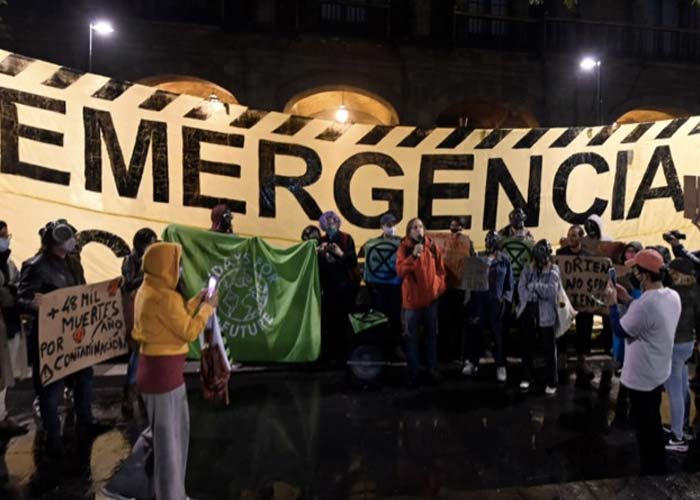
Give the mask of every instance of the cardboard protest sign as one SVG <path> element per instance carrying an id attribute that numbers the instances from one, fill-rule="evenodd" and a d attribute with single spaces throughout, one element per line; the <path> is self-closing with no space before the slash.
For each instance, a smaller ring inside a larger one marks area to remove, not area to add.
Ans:
<path id="1" fill-rule="evenodd" d="M 607 306 L 598 302 L 604 300 L 605 289 L 608 282 L 608 271 L 612 264 L 610 259 L 603 257 L 579 256 L 555 256 L 554 261 L 559 266 L 562 285 L 574 308 L 579 312 L 585 312 L 605 315 L 609 312 Z"/>
<path id="2" fill-rule="evenodd" d="M 489 264 L 484 258 L 476 257 L 467 257 L 463 259 L 463 275 L 461 288 L 469 292 L 476 291 L 488 291 L 488 276 Z"/>
<path id="3" fill-rule="evenodd" d="M 692 176 L 684 176 L 684 218 L 695 220 L 700 216 L 700 177 Z"/>
<path id="4" fill-rule="evenodd" d="M 446 270 L 446 279 L 447 287 L 451 289 L 462 289 L 462 279 L 464 258 L 470 255 L 472 246 L 471 241 L 468 236 L 461 234 L 455 235 L 451 233 L 431 232 L 425 233 L 435 244 L 441 250 Z"/>
<path id="5" fill-rule="evenodd" d="M 128 349 L 119 279 L 99 283 L 66 288 L 57 290 L 44 296 L 39 312 L 39 329 L 40 375 L 42 385 L 46 385 L 105 360 L 127 353 Z"/>
<path id="6" fill-rule="evenodd" d="M 582 241 L 582 247 L 591 255 L 610 258 L 614 262 L 619 262 L 621 259 L 627 243 L 621 242 L 596 240 L 585 237 Z"/>

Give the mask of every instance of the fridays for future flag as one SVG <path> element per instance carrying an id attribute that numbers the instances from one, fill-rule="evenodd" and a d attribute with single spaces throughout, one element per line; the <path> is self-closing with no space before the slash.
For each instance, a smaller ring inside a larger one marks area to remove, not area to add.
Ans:
<path id="1" fill-rule="evenodd" d="M 208 274 L 214 274 L 220 277 L 218 317 L 226 347 L 233 359 L 241 361 L 290 362 L 304 362 L 316 360 L 320 354 L 321 307 L 318 263 L 314 243 L 308 242 L 282 249 L 272 247 L 260 238 L 243 238 L 177 225 L 170 225 L 164 230 L 163 241 L 179 243 L 183 248 L 183 279 L 187 295 L 192 296 L 206 286 Z M 196 342 L 191 345 L 190 356 L 199 357 L 199 346 Z"/>

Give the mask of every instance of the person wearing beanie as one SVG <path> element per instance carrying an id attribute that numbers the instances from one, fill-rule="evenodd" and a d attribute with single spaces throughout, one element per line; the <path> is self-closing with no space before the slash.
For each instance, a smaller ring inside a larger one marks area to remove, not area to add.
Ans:
<path id="1" fill-rule="evenodd" d="M 359 280 L 357 265 L 357 256 L 354 241 L 350 234 L 340 231 L 341 223 L 340 217 L 334 211 L 327 211 L 319 218 L 319 225 L 324 233 L 317 248 L 319 259 L 319 270 L 322 293 L 322 357 L 327 361 L 344 361 L 346 354 L 346 342 L 349 331 L 349 322 L 348 315 L 353 311 Z"/>
<path id="2" fill-rule="evenodd" d="M 664 385 L 669 398 L 671 410 L 671 434 L 666 445 L 668 451 L 684 453 L 688 451 L 687 440 L 691 437 L 684 433 L 685 416 L 690 406 L 688 369 L 687 363 L 692 355 L 697 332 L 700 327 L 700 289 L 695 278 L 694 265 L 690 260 L 683 258 L 676 258 L 669 263 L 669 271 L 671 288 L 679 294 L 681 301 L 681 314 L 675 334 L 671 367 L 671 375 Z"/>
<path id="3" fill-rule="evenodd" d="M 631 407 L 630 412 L 634 420 L 639 448 L 641 475 L 663 474 L 666 470 L 665 457 L 665 444 L 660 414 L 661 396 L 663 385 L 671 374 L 671 364 L 675 336 L 681 314 L 681 300 L 677 291 L 663 287 L 662 278 L 664 270 L 663 258 L 658 251 L 645 248 L 624 264 L 632 270 L 642 290 L 640 298 L 634 301 L 622 285 L 608 284 L 609 310 L 610 319 L 614 334 L 625 339 L 625 358 L 620 382 L 628 389 Z M 630 304 L 623 317 L 617 303 Z"/>
<path id="4" fill-rule="evenodd" d="M 234 234 L 232 225 L 233 219 L 233 214 L 228 206 L 224 204 L 219 204 L 212 209 L 211 214 L 211 231 L 226 234 Z"/>

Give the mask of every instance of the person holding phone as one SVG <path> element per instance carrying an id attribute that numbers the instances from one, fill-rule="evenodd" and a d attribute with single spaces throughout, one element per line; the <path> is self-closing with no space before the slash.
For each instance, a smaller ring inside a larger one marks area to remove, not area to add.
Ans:
<path id="1" fill-rule="evenodd" d="M 419 355 L 419 329 L 422 325 L 425 336 L 426 356 L 429 377 L 434 382 L 440 381 L 441 376 L 437 368 L 438 309 L 437 300 L 446 290 L 446 271 L 440 250 L 425 234 L 423 222 L 415 217 L 408 222 L 406 232 L 397 253 L 397 271 L 402 280 L 402 301 L 405 323 L 405 334 L 407 347 L 408 383 L 412 386 L 417 383 L 420 368 Z"/>
<path id="2" fill-rule="evenodd" d="M 184 375 L 185 360 L 189 344 L 198 338 L 219 302 L 215 286 L 211 293 L 206 288 L 186 303 L 177 290 L 182 249 L 180 245 L 171 243 L 155 243 L 150 246 L 143 257 L 144 282 L 136 295 L 133 338 L 141 344 L 137 383 L 146 404 L 149 425 L 136 442 L 131 455 L 104 489 L 104 494 L 111 498 L 153 498 L 173 500 L 186 500 L 185 484 L 189 439 L 189 414 Z M 145 466 L 152 455 L 153 468 Z"/>

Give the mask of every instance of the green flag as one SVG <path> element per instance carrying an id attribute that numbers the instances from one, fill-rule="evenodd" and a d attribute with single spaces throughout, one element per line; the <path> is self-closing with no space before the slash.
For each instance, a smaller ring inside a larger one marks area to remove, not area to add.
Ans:
<path id="1" fill-rule="evenodd" d="M 235 361 L 302 362 L 317 360 L 320 350 L 320 290 L 318 264 L 314 242 L 307 242 L 284 249 L 271 247 L 261 238 L 244 238 L 171 224 L 163 232 L 163 241 L 179 243 L 183 248 L 183 280 L 187 295 L 192 296 L 205 287 L 209 273 L 220 276 L 218 316 L 227 350 Z M 191 344 L 190 355 L 199 358 L 199 343 Z"/>

